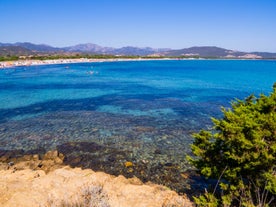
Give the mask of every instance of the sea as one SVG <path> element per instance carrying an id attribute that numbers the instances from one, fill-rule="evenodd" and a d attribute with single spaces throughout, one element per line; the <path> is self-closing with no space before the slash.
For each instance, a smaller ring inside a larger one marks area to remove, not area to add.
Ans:
<path id="1" fill-rule="evenodd" d="M 152 60 L 150 61 L 120 61 L 47 65 L 7 68 L 0 70 L 0 152 L 11 152 L 17 154 L 44 153 L 49 150 L 56 150 L 65 155 L 65 163 L 75 167 L 90 168 L 97 171 L 102 171 L 115 175 L 121 174 L 127 177 L 137 177 L 145 182 L 149 181 L 165 185 L 179 192 L 185 192 L 189 189 L 198 188 L 200 179 L 196 177 L 196 171 L 187 160 L 187 155 L 192 155 L 190 147 L 193 141 L 192 134 L 197 132 L 201 129 L 212 129 L 211 117 L 219 118 L 223 116 L 221 107 L 230 108 L 232 102 L 238 99 L 242 100 L 254 93 L 257 97 L 261 94 L 269 95 L 276 80 L 276 60 Z"/>

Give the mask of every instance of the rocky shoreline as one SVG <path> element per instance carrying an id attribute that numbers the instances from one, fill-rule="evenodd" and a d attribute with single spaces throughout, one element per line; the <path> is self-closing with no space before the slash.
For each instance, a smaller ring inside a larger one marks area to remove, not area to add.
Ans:
<path id="1" fill-rule="evenodd" d="M 102 172 L 95 172 L 90 169 L 73 168 L 65 165 L 64 160 L 65 156 L 57 151 L 50 151 L 44 154 L 25 154 L 20 156 L 10 152 L 0 154 L 0 200 L 1 206 L 59 206 L 90 206 L 91 203 L 98 204 L 94 206 L 110 207 L 139 206 L 176 206 L 187 207 L 194 205 L 185 195 L 180 195 L 164 186 L 154 184 L 150 182 L 144 183 L 136 177 L 127 179 L 121 175 L 117 176 L 113 176 Z M 131 167 L 132 163 L 125 163 L 126 168 Z"/>

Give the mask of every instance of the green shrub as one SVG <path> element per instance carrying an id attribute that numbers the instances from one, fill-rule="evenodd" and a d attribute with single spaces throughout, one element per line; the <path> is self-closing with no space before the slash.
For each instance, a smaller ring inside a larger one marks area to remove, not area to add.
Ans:
<path id="1" fill-rule="evenodd" d="M 276 84 L 274 84 L 273 91 L 269 96 L 262 95 L 258 98 L 252 95 L 243 101 L 237 100 L 231 104 L 232 108 L 228 109 L 222 108 L 223 115 L 223 119 L 212 119 L 214 125 L 212 130 L 203 130 L 194 135 L 194 142 L 191 147 L 195 158 L 189 158 L 202 175 L 208 178 L 214 178 L 218 179 L 218 186 L 214 187 L 212 193 L 208 192 L 194 200 L 200 206 L 264 206 L 275 205 L 275 202 L 272 204 L 276 191 Z"/>

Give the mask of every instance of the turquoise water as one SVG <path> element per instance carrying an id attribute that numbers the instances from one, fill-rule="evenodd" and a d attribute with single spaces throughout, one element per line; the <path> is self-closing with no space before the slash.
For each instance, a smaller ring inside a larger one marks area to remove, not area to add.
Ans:
<path id="1" fill-rule="evenodd" d="M 243 99 L 250 94 L 269 93 L 276 78 L 276 61 L 248 60 L 163 60 L 161 61 L 142 61 L 85 63 L 65 65 L 50 65 L 12 68 L 0 70 L 0 150 L 13 150 L 18 149 L 26 151 L 41 149 L 48 150 L 57 148 L 67 155 L 67 162 L 75 166 L 89 167 L 115 174 L 121 173 L 130 177 L 135 175 L 144 180 L 153 180 L 160 183 L 164 183 L 176 189 L 180 189 L 181 176 L 174 180 L 173 176 L 177 177 L 191 168 L 187 163 L 185 156 L 190 153 L 189 145 L 192 141 L 191 134 L 202 128 L 211 126 L 210 116 L 221 117 L 220 106 L 229 107 L 230 101 L 236 98 Z M 127 160 L 134 163 L 134 170 L 125 169 L 124 164 Z"/>

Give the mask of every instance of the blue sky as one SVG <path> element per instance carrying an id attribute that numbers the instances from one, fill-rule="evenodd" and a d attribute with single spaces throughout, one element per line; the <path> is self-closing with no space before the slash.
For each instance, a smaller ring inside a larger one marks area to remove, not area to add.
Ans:
<path id="1" fill-rule="evenodd" d="M 0 0 L 0 42 L 24 42 L 43 43 L 55 46 L 68 46 L 80 43 L 94 43 L 103 46 L 120 47 L 132 45 L 131 46 L 179 49 L 194 46 L 216 46 L 245 51 L 263 51 L 276 52 L 276 0 Z"/>

